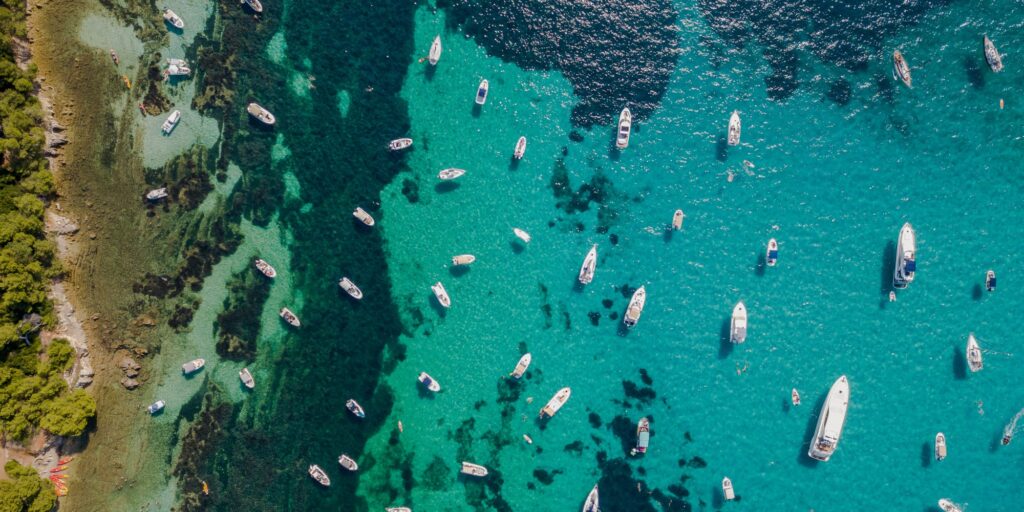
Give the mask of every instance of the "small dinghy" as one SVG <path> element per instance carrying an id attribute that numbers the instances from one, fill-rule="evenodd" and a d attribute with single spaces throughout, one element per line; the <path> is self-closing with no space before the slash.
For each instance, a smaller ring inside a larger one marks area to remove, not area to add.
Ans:
<path id="1" fill-rule="evenodd" d="M 248 389 L 254 389 L 255 385 L 254 379 L 249 369 L 244 367 L 239 373 L 239 377 L 244 386 Z"/>
<path id="2" fill-rule="evenodd" d="M 174 110 L 163 123 L 161 127 L 162 132 L 166 135 L 169 135 L 174 129 L 177 125 L 180 120 L 181 116 L 181 112 L 178 110 Z"/>
<path id="3" fill-rule="evenodd" d="M 800 394 L 799 393 L 796 388 L 793 388 L 791 392 L 792 404 L 794 406 L 799 406 L 801 402 Z"/>
<path id="4" fill-rule="evenodd" d="M 513 156 L 517 160 L 521 159 L 524 155 L 526 150 L 527 140 L 525 136 L 521 136 L 516 143 Z"/>
<path id="5" fill-rule="evenodd" d="M 646 300 L 646 294 L 645 287 L 641 286 L 634 293 L 623 317 L 623 321 L 627 328 L 631 328 L 636 325 L 642 313 Z"/>
<path id="6" fill-rule="evenodd" d="M 425 372 L 421 372 L 418 377 L 419 382 L 424 385 L 425 388 L 432 392 L 439 392 L 441 389 L 441 387 L 437 381 L 433 379 L 430 375 Z"/>
<path id="7" fill-rule="evenodd" d="M 346 408 L 354 415 L 359 418 L 365 418 L 365 412 L 363 408 L 353 399 L 346 400 Z"/>
<path id="8" fill-rule="evenodd" d="M 513 228 L 513 232 L 515 236 L 525 243 L 529 243 L 532 239 L 529 233 L 519 228 Z"/>
<path id="9" fill-rule="evenodd" d="M 367 226 L 370 227 L 374 226 L 375 222 L 374 218 L 368 213 L 360 207 L 357 207 L 353 212 L 353 216 Z"/>
<path id="10" fill-rule="evenodd" d="M 267 262 L 261 259 L 256 259 L 254 263 L 257 270 L 265 276 L 271 279 L 275 278 L 277 274 L 275 269 Z"/>
<path id="11" fill-rule="evenodd" d="M 257 103 L 251 101 L 247 106 L 247 113 L 259 121 L 268 126 L 273 126 L 276 122 L 276 117 L 268 110 Z"/>
<path id="12" fill-rule="evenodd" d="M 353 471 L 353 472 L 358 470 L 358 465 L 354 459 L 345 454 L 341 454 L 338 459 L 339 465 L 343 468 L 349 471 Z"/>
<path id="13" fill-rule="evenodd" d="M 299 320 L 296 315 L 287 308 L 282 308 L 279 312 L 279 316 L 283 319 L 290 325 L 297 328 L 301 326 L 301 322 Z"/>
<path id="14" fill-rule="evenodd" d="M 151 404 L 146 409 L 149 414 L 154 415 L 163 410 L 166 404 L 164 400 L 159 400 Z"/>
<path id="15" fill-rule="evenodd" d="M 390 151 L 398 151 L 409 147 L 413 144 L 413 140 L 410 138 L 400 138 L 391 141 L 388 146 Z"/>
<path id="16" fill-rule="evenodd" d="M 995 291 L 997 282 L 995 272 L 992 270 L 988 270 L 986 273 L 985 284 L 987 291 L 991 292 Z"/>
<path id="17" fill-rule="evenodd" d="M 529 444 L 533 444 L 533 442 L 532 438 L 528 435 L 527 434 L 523 434 L 523 438 L 526 443 Z"/>
<path id="18" fill-rule="evenodd" d="M 616 138 L 616 145 L 617 149 L 622 150 L 627 148 L 629 143 L 631 132 L 631 121 L 632 117 L 629 109 L 626 106 L 620 113 L 617 129 Z"/>
<path id="19" fill-rule="evenodd" d="M 943 498 L 938 501 L 938 505 L 940 509 L 944 512 L 962 512 L 961 508 L 950 500 Z"/>
<path id="20" fill-rule="evenodd" d="M 540 411 L 540 416 L 542 419 L 546 417 L 549 418 L 554 416 L 566 402 L 569 398 L 571 394 L 571 388 L 566 387 L 559 390 Z"/>
<path id="21" fill-rule="evenodd" d="M 909 65 L 906 62 L 900 51 L 896 50 L 893 54 L 893 78 L 900 80 L 909 88 L 912 88 L 912 79 Z"/>
<path id="22" fill-rule="evenodd" d="M 730 340 L 734 343 L 740 344 L 745 342 L 747 335 L 747 311 L 742 301 L 741 301 L 736 304 L 732 313 L 730 333 Z"/>
<path id="23" fill-rule="evenodd" d="M 462 169 L 454 168 L 449 168 L 439 171 L 438 178 L 442 180 L 453 180 L 465 175 L 466 171 Z"/>
<path id="24" fill-rule="evenodd" d="M 724 477 L 722 481 L 722 488 L 724 497 L 726 501 L 730 501 L 735 499 L 735 495 L 732 483 L 728 477 Z"/>
<path id="25" fill-rule="evenodd" d="M 356 286 L 348 277 L 344 277 L 339 280 L 339 286 L 354 299 L 359 300 L 363 298 L 363 293 L 358 286 Z"/>
<path id="26" fill-rule="evenodd" d="M 165 73 L 168 76 L 187 76 L 191 74 L 191 70 L 186 61 L 182 59 L 167 59 L 168 67 Z"/>
<path id="27" fill-rule="evenodd" d="M 597 245 L 594 244 L 585 257 L 580 269 L 578 276 L 578 281 L 584 285 L 591 283 L 593 279 L 596 268 L 597 258 Z"/>
<path id="28" fill-rule="evenodd" d="M 470 254 L 463 254 L 461 255 L 457 255 L 452 258 L 452 264 L 455 266 L 459 266 L 472 264 L 476 259 L 474 255 Z"/>
<path id="29" fill-rule="evenodd" d="M 145 195 L 146 199 L 150 201 L 157 201 L 166 198 L 168 195 L 168 191 L 166 187 L 152 190 Z"/>
<path id="30" fill-rule="evenodd" d="M 532 360 L 532 357 L 530 353 L 525 353 L 520 359 L 514 369 L 509 375 L 516 379 L 520 379 L 524 374 L 528 368 Z"/>
<path id="31" fill-rule="evenodd" d="M 738 111 L 734 110 L 731 115 L 728 126 L 727 141 L 728 145 L 733 146 L 739 145 L 741 136 L 741 120 Z"/>
<path id="32" fill-rule="evenodd" d="M 198 371 L 202 369 L 205 365 L 205 360 L 201 358 L 197 358 L 182 365 L 182 373 L 185 375 L 189 375 Z"/>
<path id="33" fill-rule="evenodd" d="M 437 64 L 441 56 L 443 50 L 440 35 L 437 35 L 434 39 L 431 45 L 428 56 L 428 60 L 429 64 L 433 66 Z"/>
<path id="34" fill-rule="evenodd" d="M 484 477 L 488 475 L 488 470 L 483 466 L 476 464 L 468 462 L 463 461 L 462 466 L 460 472 L 465 475 L 479 477 Z"/>
<path id="35" fill-rule="evenodd" d="M 324 470 L 318 465 L 314 464 L 309 466 L 308 473 L 316 482 L 325 487 L 330 487 L 330 480 L 328 476 Z"/>
<path id="36" fill-rule="evenodd" d="M 766 253 L 766 262 L 767 266 L 772 267 L 776 266 L 778 255 L 778 245 L 776 239 L 772 238 L 768 242 Z"/>
<path id="37" fill-rule="evenodd" d="M 1003 67 L 1001 56 L 990 39 L 985 35 L 983 37 L 984 53 L 986 60 L 993 72 L 998 72 L 1002 71 Z"/>
<path id="38" fill-rule="evenodd" d="M 936 434 L 935 441 L 935 457 L 938 462 L 946 458 L 947 454 L 946 440 L 944 434 L 940 432 Z"/>
<path id="39" fill-rule="evenodd" d="M 678 209 L 673 213 L 672 226 L 673 230 L 680 231 L 682 228 L 685 215 L 682 209 Z"/>
<path id="40" fill-rule="evenodd" d="M 438 282 L 431 286 L 431 288 L 439 304 L 445 308 L 449 308 L 451 304 L 450 298 L 442 283 Z"/>
<path id="41" fill-rule="evenodd" d="M 966 356 L 969 368 L 973 372 L 977 372 L 983 369 L 982 353 L 981 352 L 980 347 L 973 333 L 970 332 L 966 348 Z"/>
<path id="42" fill-rule="evenodd" d="M 184 28 L 184 22 L 180 16 L 179 16 L 173 11 L 169 9 L 165 8 L 162 14 L 165 21 L 175 28 L 180 30 Z"/>
<path id="43" fill-rule="evenodd" d="M 648 418 L 644 417 L 639 420 L 637 430 L 636 452 L 642 454 L 646 453 L 649 443 L 650 435 L 649 422 Z"/>
<path id="44" fill-rule="evenodd" d="M 258 14 L 263 12 L 263 6 L 259 0 L 240 0 L 240 2 L 246 5 L 256 13 Z"/>
<path id="45" fill-rule="evenodd" d="M 480 83 L 476 94 L 475 101 L 476 105 L 484 105 L 486 101 L 489 89 L 489 84 L 488 80 L 484 79 Z"/>
<path id="46" fill-rule="evenodd" d="M 599 505 L 599 496 L 598 487 L 599 486 L 595 485 L 588 495 L 582 509 L 582 512 L 600 512 Z"/>

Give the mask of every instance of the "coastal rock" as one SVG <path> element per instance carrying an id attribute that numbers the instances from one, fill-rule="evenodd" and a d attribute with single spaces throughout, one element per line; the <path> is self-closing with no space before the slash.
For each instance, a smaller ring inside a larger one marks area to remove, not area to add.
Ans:
<path id="1" fill-rule="evenodd" d="M 138 377 L 139 373 L 140 373 L 138 369 L 132 369 L 131 368 L 124 370 L 125 377 L 132 378 Z"/>
<path id="2" fill-rule="evenodd" d="M 118 365 L 121 369 L 127 373 L 129 371 L 137 371 L 141 369 L 141 367 L 135 360 L 130 357 L 126 356 L 120 361 Z"/>
<path id="3" fill-rule="evenodd" d="M 134 379 L 132 379 L 125 377 L 120 382 L 123 387 L 129 390 L 134 390 L 140 386 L 140 382 Z"/>
<path id="4" fill-rule="evenodd" d="M 79 226 L 69 219 L 53 212 L 54 211 L 47 211 L 45 218 L 45 226 L 48 233 L 60 235 L 68 235 L 76 233 L 79 229 Z"/>

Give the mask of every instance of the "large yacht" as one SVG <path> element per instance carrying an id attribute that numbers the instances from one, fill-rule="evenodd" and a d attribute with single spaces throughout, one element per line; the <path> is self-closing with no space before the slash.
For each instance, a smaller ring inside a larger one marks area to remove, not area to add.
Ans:
<path id="1" fill-rule="evenodd" d="M 908 222 L 903 225 L 900 232 L 897 247 L 893 284 L 895 288 L 902 289 L 906 288 L 913 280 L 915 276 L 916 266 L 916 245 L 915 234 L 912 225 Z"/>
<path id="2" fill-rule="evenodd" d="M 943 512 L 962 512 L 962 509 L 952 501 L 948 499 L 943 498 L 938 501 L 938 505 Z"/>
<path id="3" fill-rule="evenodd" d="M 617 131 L 616 142 L 616 147 L 621 150 L 626 149 L 628 146 L 631 133 L 631 118 L 632 118 L 630 110 L 626 106 L 620 113 Z"/>
<path id="4" fill-rule="evenodd" d="M 741 136 L 741 120 L 738 111 L 734 110 L 731 115 L 728 126 L 727 143 L 731 146 L 735 146 L 739 145 Z"/>
<path id="5" fill-rule="evenodd" d="M 634 327 L 638 321 L 645 305 L 646 297 L 645 287 L 641 286 L 634 293 L 623 317 L 624 324 L 629 328 Z"/>
<path id="6" fill-rule="evenodd" d="M 817 426 L 808 454 L 811 458 L 822 461 L 828 461 L 838 444 L 845 422 L 849 400 L 850 387 L 845 375 L 844 375 L 837 379 L 832 386 L 820 413 Z"/>
<path id="7" fill-rule="evenodd" d="M 484 79 L 479 84 L 477 93 L 475 99 L 475 103 L 478 105 L 484 105 L 486 101 L 489 89 L 489 84 L 488 80 Z"/>
<path id="8" fill-rule="evenodd" d="M 442 53 L 443 49 L 441 39 L 439 34 L 434 39 L 431 45 L 428 56 L 428 61 L 431 66 L 436 65 L 438 62 Z"/>
<path id="9" fill-rule="evenodd" d="M 593 279 L 597 261 L 597 245 L 594 244 L 585 257 L 579 273 L 578 279 L 581 284 L 589 284 Z"/>
<path id="10" fill-rule="evenodd" d="M 532 357 L 530 353 L 525 353 L 520 359 L 515 367 L 513 372 L 510 374 L 513 378 L 518 379 L 522 377 L 528 368 L 532 360 Z"/>
<path id="11" fill-rule="evenodd" d="M 184 29 L 184 22 L 181 17 L 171 10 L 165 8 L 163 12 L 163 19 L 175 28 L 179 30 Z"/>
<path id="12" fill-rule="evenodd" d="M 979 345 L 973 333 L 970 333 L 968 339 L 966 350 L 966 356 L 969 368 L 974 373 L 983 369 L 983 364 L 982 353 Z"/>
<path id="13" fill-rule="evenodd" d="M 177 125 L 181 118 L 181 114 L 180 110 L 174 110 L 166 119 L 162 124 L 161 127 L 162 132 L 166 135 L 169 135 L 174 129 Z"/>
<path id="14" fill-rule="evenodd" d="M 588 495 L 584 505 L 581 512 L 600 512 L 599 507 L 599 496 L 598 487 L 595 483 L 594 487 Z"/>
<path id="15" fill-rule="evenodd" d="M 896 50 L 893 54 L 893 77 L 902 81 L 908 88 L 912 88 L 912 80 L 910 68 L 900 51 Z"/>
<path id="16" fill-rule="evenodd" d="M 742 301 L 740 301 L 735 306 L 732 313 L 730 331 L 730 341 L 737 344 L 745 342 L 747 334 L 747 311 Z"/>
<path id="17" fill-rule="evenodd" d="M 565 403 L 569 398 L 571 394 L 571 390 L 568 386 L 558 391 L 540 411 L 540 418 L 549 417 L 553 417 Z"/>
<path id="18" fill-rule="evenodd" d="M 986 60 L 993 72 L 1000 72 L 1003 68 L 1002 58 L 992 41 L 985 35 L 983 37 L 984 53 Z"/>
<path id="19" fill-rule="evenodd" d="M 643 454 L 647 451 L 649 443 L 650 437 L 649 421 L 647 417 L 643 417 L 638 421 L 637 431 L 636 452 Z"/>

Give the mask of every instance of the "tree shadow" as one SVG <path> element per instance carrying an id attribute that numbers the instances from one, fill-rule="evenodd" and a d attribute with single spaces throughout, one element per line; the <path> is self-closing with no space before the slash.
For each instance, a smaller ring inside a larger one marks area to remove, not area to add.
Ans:
<path id="1" fill-rule="evenodd" d="M 726 359 L 733 353 L 736 344 L 732 343 L 731 338 L 731 317 L 722 321 L 720 329 L 720 337 L 719 341 L 720 343 L 718 357 L 720 359 Z"/>
<path id="2" fill-rule="evenodd" d="M 966 380 L 967 378 L 968 366 L 965 353 L 956 346 L 952 346 L 953 354 L 953 368 L 954 378 L 957 380 Z"/>

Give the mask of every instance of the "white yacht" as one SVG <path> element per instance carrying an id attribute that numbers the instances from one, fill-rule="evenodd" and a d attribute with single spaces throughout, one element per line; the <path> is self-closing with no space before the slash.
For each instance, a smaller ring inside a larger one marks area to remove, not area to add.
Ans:
<path id="1" fill-rule="evenodd" d="M 244 367 L 239 373 L 240 380 L 246 388 L 250 389 L 254 389 L 255 385 L 254 379 L 249 369 Z"/>
<path id="2" fill-rule="evenodd" d="M 849 400 L 850 387 L 845 375 L 844 375 L 837 379 L 832 386 L 820 413 L 817 426 L 808 454 L 811 458 L 821 461 L 828 461 L 838 445 L 845 422 Z"/>
<path id="3" fill-rule="evenodd" d="M 986 60 L 993 72 L 998 72 L 1002 71 L 1003 67 L 1001 56 L 990 39 L 985 35 L 983 37 L 984 53 Z"/>
<path id="4" fill-rule="evenodd" d="M 458 178 L 466 174 L 466 170 L 455 168 L 449 168 L 439 171 L 438 178 L 442 180 L 453 180 Z"/>
<path id="5" fill-rule="evenodd" d="M 170 24 L 175 28 L 180 30 L 184 28 L 184 22 L 180 16 L 173 11 L 169 9 L 165 8 L 162 14 L 164 20 Z"/>
<path id="6" fill-rule="evenodd" d="M 592 282 L 596 268 L 597 258 L 597 245 L 594 244 L 585 257 L 580 269 L 578 277 L 579 282 L 585 285 Z"/>
<path id="7" fill-rule="evenodd" d="M 413 140 L 410 138 L 400 138 L 391 141 L 388 146 L 391 151 L 396 151 L 404 149 L 409 147 L 413 144 Z"/>
<path id="8" fill-rule="evenodd" d="M 792 405 L 795 406 L 799 406 L 801 403 L 801 398 L 799 393 L 797 389 L 793 388 L 791 391 L 791 395 Z"/>
<path id="9" fill-rule="evenodd" d="M 682 209 L 678 209 L 673 213 L 672 228 L 677 231 L 682 229 L 684 219 L 685 215 Z"/>
<path id="10" fill-rule="evenodd" d="M 268 110 L 255 102 L 250 102 L 247 106 L 247 113 L 267 126 L 273 126 L 276 122 L 276 117 Z"/>
<path id="11" fill-rule="evenodd" d="M 637 432 L 636 451 L 641 454 L 646 453 L 649 444 L 650 434 L 649 421 L 647 417 L 644 417 L 639 420 L 637 428 Z"/>
<path id="12" fill-rule="evenodd" d="M 599 497 L 598 486 L 595 484 L 594 488 L 589 493 L 582 509 L 582 512 L 600 512 L 599 505 Z"/>
<path id="13" fill-rule="evenodd" d="M 263 12 L 263 7 L 260 0 L 240 0 L 240 2 L 246 5 L 256 13 L 258 14 Z"/>
<path id="14" fill-rule="evenodd" d="M 741 136 L 741 120 L 738 111 L 734 110 L 731 115 L 728 126 L 727 141 L 728 145 L 733 146 L 739 145 Z"/>
<path id="15" fill-rule="evenodd" d="M 345 404 L 347 409 L 354 415 L 359 418 L 365 418 L 365 412 L 361 405 L 353 399 L 348 399 Z"/>
<path id="16" fill-rule="evenodd" d="M 942 432 L 936 433 L 935 442 L 935 457 L 938 462 L 946 458 L 947 454 L 947 449 L 945 436 Z"/>
<path id="17" fill-rule="evenodd" d="M 897 247 L 893 286 L 898 289 L 904 289 L 912 282 L 915 276 L 916 266 L 916 248 L 915 233 L 911 224 L 908 222 L 903 225 L 900 232 Z"/>
<path id="18" fill-rule="evenodd" d="M 901 80 L 908 88 L 912 88 L 912 79 L 909 65 L 906 62 L 900 51 L 896 50 L 893 54 L 893 78 Z"/>
<path id="19" fill-rule="evenodd" d="M 452 264 L 455 266 L 459 266 L 472 264 L 476 259 L 474 255 L 470 254 L 460 254 L 462 255 L 457 255 L 452 258 Z"/>
<path id="20" fill-rule="evenodd" d="M 326 487 L 330 487 L 330 480 L 325 471 L 318 465 L 314 464 L 309 466 L 308 471 L 309 475 L 318 483 Z"/>
<path id="21" fill-rule="evenodd" d="M 623 317 L 623 322 L 627 327 L 631 328 L 636 325 L 642 313 L 646 299 L 646 294 L 645 287 L 641 286 L 634 293 Z"/>
<path id="22" fill-rule="evenodd" d="M 442 283 L 438 282 L 431 286 L 431 288 L 439 304 L 445 308 L 449 308 L 451 304 L 450 298 Z"/>
<path id="23" fill-rule="evenodd" d="M 993 269 L 986 272 L 985 284 L 987 291 L 991 292 L 995 291 L 997 283 L 996 274 Z"/>
<path id="24" fill-rule="evenodd" d="M 731 480 L 727 477 L 723 477 L 722 484 L 723 493 L 725 500 L 730 501 L 735 499 L 735 495 L 733 487 Z"/>
<path id="25" fill-rule="evenodd" d="M 488 80 L 484 79 L 480 83 L 476 94 L 475 101 L 476 105 L 484 105 L 486 101 L 489 88 L 489 84 Z"/>
<path id="26" fill-rule="evenodd" d="M 566 402 L 569 398 L 571 394 L 571 390 L 568 386 L 559 390 L 540 411 L 540 417 L 543 418 L 547 417 L 549 418 L 554 416 Z"/>
<path id="27" fill-rule="evenodd" d="M 747 311 L 742 301 L 740 301 L 735 306 L 732 313 L 730 331 L 730 341 L 739 344 L 745 342 L 747 335 Z"/>
<path id="28" fill-rule="evenodd" d="M 169 76 L 187 76 L 191 74 L 191 70 L 186 61 L 182 59 L 167 59 L 168 67 L 165 73 Z"/>
<path id="29" fill-rule="evenodd" d="M 425 372 L 421 372 L 418 377 L 419 382 L 425 386 L 428 390 L 435 393 L 440 391 L 441 387 L 437 381 L 433 379 L 430 375 Z"/>
<path id="30" fill-rule="evenodd" d="M 386 509 L 385 507 L 385 512 L 412 512 L 412 509 L 408 507 L 387 507 Z"/>
<path id="31" fill-rule="evenodd" d="M 198 371 L 202 369 L 205 365 L 205 360 L 201 358 L 197 358 L 182 365 L 182 371 L 184 375 L 189 375 Z"/>
<path id="32" fill-rule="evenodd" d="M 521 136 L 516 143 L 513 156 L 517 160 L 521 159 L 524 156 L 527 144 L 527 140 L 525 136 Z"/>
<path id="33" fill-rule="evenodd" d="M 353 216 L 367 226 L 370 227 L 374 226 L 375 222 L 374 218 L 367 212 L 360 207 L 357 207 L 353 212 Z"/>
<path id="34" fill-rule="evenodd" d="M 969 368 L 973 372 L 977 372 L 983 369 L 982 353 L 979 345 L 973 333 L 970 333 L 968 339 L 966 350 L 966 356 Z"/>
<path id="35" fill-rule="evenodd" d="M 180 120 L 181 116 L 180 110 L 174 110 L 167 118 L 163 123 L 161 127 L 162 131 L 165 135 L 169 135 L 174 129 Z"/>
<path id="36" fill-rule="evenodd" d="M 484 477 L 488 475 L 488 470 L 484 466 L 468 462 L 463 461 L 462 466 L 460 472 L 465 475 L 480 477 Z"/>
<path id="37" fill-rule="evenodd" d="M 959 506 L 948 499 L 943 498 L 938 501 L 938 505 L 943 512 L 962 512 L 962 510 Z"/>
<path id="38" fill-rule="evenodd" d="M 530 353 L 525 353 L 520 359 L 514 369 L 510 374 L 513 378 L 518 379 L 522 377 L 528 368 L 532 360 L 532 357 Z"/>
<path id="39" fill-rule="evenodd" d="M 428 56 L 428 60 L 429 64 L 433 66 L 437 64 L 441 56 L 443 50 L 440 35 L 437 35 L 434 39 L 431 45 Z"/>
<path id="40" fill-rule="evenodd" d="M 529 233 L 519 228 L 513 228 L 513 232 L 515 236 L 525 243 L 529 243 L 532 239 Z"/>
<path id="41" fill-rule="evenodd" d="M 157 201 L 164 198 L 168 197 L 168 191 L 166 187 L 156 189 L 152 190 L 146 194 L 146 199 L 150 201 Z"/>
<path id="42" fill-rule="evenodd" d="M 254 264 L 257 270 L 265 276 L 272 279 L 276 277 L 277 274 L 275 269 L 269 263 L 264 260 L 256 258 Z"/>
<path id="43" fill-rule="evenodd" d="M 294 327 L 300 327 L 301 323 L 297 316 L 287 308 L 282 308 L 279 312 L 279 316 L 283 319 L 290 325 Z"/>
<path id="44" fill-rule="evenodd" d="M 626 149 L 629 143 L 631 132 L 631 111 L 626 107 L 620 112 L 619 121 L 617 126 L 616 143 L 616 147 L 620 150 Z"/>
<path id="45" fill-rule="evenodd" d="M 775 238 L 771 238 L 768 243 L 766 251 L 766 262 L 767 266 L 772 267 L 776 265 L 778 257 L 778 244 Z"/>
<path id="46" fill-rule="evenodd" d="M 363 293 L 360 288 L 353 283 L 348 277 L 342 277 L 339 282 L 339 286 L 354 299 L 359 300 L 363 298 Z"/>
<path id="47" fill-rule="evenodd" d="M 345 469 L 351 471 L 358 471 L 358 465 L 354 459 L 343 453 L 338 459 L 339 464 Z"/>
<path id="48" fill-rule="evenodd" d="M 166 404 L 164 400 L 159 400 L 151 404 L 146 409 L 149 414 L 154 415 L 162 411 Z"/>

